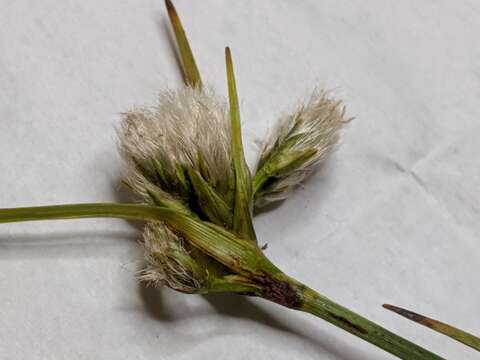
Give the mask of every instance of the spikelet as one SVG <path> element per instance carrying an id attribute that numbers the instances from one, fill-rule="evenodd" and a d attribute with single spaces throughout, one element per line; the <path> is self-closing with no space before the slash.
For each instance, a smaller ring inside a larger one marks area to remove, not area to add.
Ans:
<path id="1" fill-rule="evenodd" d="M 220 225 L 232 223 L 230 206 L 233 175 L 230 156 L 230 125 L 225 103 L 217 97 L 211 89 L 186 86 L 174 91 L 170 90 L 161 92 L 156 107 L 138 109 L 125 113 L 118 133 L 120 151 L 129 166 L 125 183 L 146 203 L 166 207 L 194 218 L 204 218 Z M 147 267 L 140 275 L 140 280 L 155 284 L 164 284 L 176 290 L 188 293 L 200 293 L 207 290 L 207 275 L 223 274 L 223 267 L 219 263 L 189 246 L 187 239 L 183 239 L 162 222 L 151 222 L 146 225 L 143 236 Z"/>
<path id="2" fill-rule="evenodd" d="M 326 159 L 334 148 L 338 141 L 340 129 L 352 119 L 345 116 L 345 108 L 340 101 L 331 99 L 325 91 L 315 91 L 307 102 L 303 105 L 293 114 L 283 117 L 263 147 L 254 180 L 255 206 L 259 208 L 273 202 L 286 199 L 295 187 L 305 180 L 311 173 L 315 166 Z"/>
<path id="3" fill-rule="evenodd" d="M 129 172 L 125 181 L 135 192 L 147 202 L 152 202 L 151 191 L 160 189 L 160 196 L 179 198 L 187 201 L 190 194 L 189 184 L 187 180 L 189 168 L 198 172 L 221 196 L 226 197 L 229 187 L 228 181 L 232 178 L 232 173 L 229 148 L 230 144 L 229 122 L 225 103 L 215 95 L 213 91 L 205 87 L 201 89 L 186 86 L 174 91 L 168 90 L 160 93 L 158 103 L 155 107 L 136 109 L 125 114 L 119 132 L 121 153 L 129 165 Z"/>
<path id="4" fill-rule="evenodd" d="M 187 250 L 185 241 L 173 232 L 161 222 L 149 222 L 144 229 L 144 245 L 145 257 L 147 265 L 146 269 L 142 270 L 139 276 L 139 280 L 153 285 L 166 285 L 172 289 L 186 293 L 201 293 L 205 291 L 208 277 L 208 272 L 191 254 L 192 250 Z"/>

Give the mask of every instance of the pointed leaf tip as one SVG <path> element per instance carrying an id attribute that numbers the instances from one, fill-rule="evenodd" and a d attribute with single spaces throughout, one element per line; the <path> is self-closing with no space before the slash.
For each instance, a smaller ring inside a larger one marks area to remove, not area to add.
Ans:
<path id="1" fill-rule="evenodd" d="M 170 0 L 165 0 L 165 4 L 171 25 L 173 29 L 181 59 L 184 78 L 186 84 L 193 87 L 197 86 L 201 86 L 201 77 L 198 69 L 185 32 L 177 12 L 173 4 Z"/>
<path id="2" fill-rule="evenodd" d="M 430 324 L 429 319 L 421 315 L 416 313 L 396 306 L 389 304 L 383 304 L 382 307 L 386 309 L 396 313 L 408 319 L 429 327 L 431 327 L 431 322 Z"/>
<path id="3" fill-rule="evenodd" d="M 230 111 L 231 135 L 231 147 L 232 159 L 235 177 L 235 193 L 234 206 L 233 229 L 241 238 L 251 240 L 256 242 L 256 237 L 251 218 L 252 214 L 252 184 L 250 172 L 245 160 L 242 140 L 240 116 L 238 97 L 230 47 L 225 47 L 225 55 Z"/>
<path id="4" fill-rule="evenodd" d="M 226 64 L 227 76 L 229 91 L 229 95 L 231 96 L 233 95 L 235 101 L 237 96 L 236 91 L 235 77 L 233 67 L 233 63 L 231 51 L 228 45 L 225 49 L 225 58 Z M 232 92 L 233 89 L 233 94 Z"/>
<path id="5" fill-rule="evenodd" d="M 382 304 L 383 308 L 387 309 L 417 323 L 427 327 L 435 331 L 447 336 L 464 344 L 480 352 L 480 338 L 473 335 L 450 325 L 428 317 L 419 314 L 409 310 L 392 305 L 388 304 Z"/>
<path id="6" fill-rule="evenodd" d="M 165 0 L 165 4 L 168 12 L 173 14 L 176 15 L 176 13 L 173 3 L 169 0 Z"/>

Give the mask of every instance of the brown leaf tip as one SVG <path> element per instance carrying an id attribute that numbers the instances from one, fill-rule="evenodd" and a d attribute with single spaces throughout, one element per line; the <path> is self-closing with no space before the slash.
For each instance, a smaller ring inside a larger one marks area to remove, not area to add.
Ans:
<path id="1" fill-rule="evenodd" d="M 169 0 L 165 0 L 165 3 L 170 20 L 174 29 L 174 31 L 179 31 L 183 33 L 184 32 L 183 28 L 181 24 L 180 17 L 179 17 L 175 7 L 171 1 Z"/>
<path id="2" fill-rule="evenodd" d="M 170 0 L 165 0 L 165 5 L 170 16 L 178 16 L 175 8 L 173 4 Z"/>
<path id="3" fill-rule="evenodd" d="M 227 46 L 225 49 L 225 53 L 226 61 L 228 66 L 231 66 L 232 62 L 232 56 L 231 52 L 230 47 Z"/>
<path id="4" fill-rule="evenodd" d="M 431 325 L 430 319 L 424 316 L 406 309 L 398 307 L 393 305 L 387 304 L 383 304 L 382 306 L 386 309 L 387 309 L 400 315 L 408 319 L 426 326 L 431 327 L 432 323 Z"/>

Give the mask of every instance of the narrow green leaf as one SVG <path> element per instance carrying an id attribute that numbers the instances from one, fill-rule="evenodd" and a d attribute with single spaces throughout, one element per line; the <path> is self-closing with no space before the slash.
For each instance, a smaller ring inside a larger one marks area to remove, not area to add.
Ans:
<path id="1" fill-rule="evenodd" d="M 245 275 L 256 273 L 262 270 L 267 271 L 279 270 L 267 259 L 256 245 L 241 239 L 221 227 L 209 222 L 201 221 L 184 213 L 164 207 L 136 204 L 98 203 L 87 203 L 85 204 L 57 205 L 33 207 L 0 209 L 0 223 L 7 223 L 29 221 L 90 218 L 117 218 L 150 221 L 162 221 L 186 237 L 191 245 L 199 249 L 206 254 L 211 256 L 224 265 Z"/>
<path id="2" fill-rule="evenodd" d="M 191 245 L 199 249 L 206 254 L 211 256 L 224 265 L 246 276 L 263 271 L 279 271 L 263 254 L 255 244 L 243 240 L 223 228 L 212 223 L 199 220 L 180 211 L 173 210 L 165 207 L 135 204 L 101 203 L 87 203 L 83 204 L 55 205 L 47 206 L 0 209 L 0 223 L 6 223 L 30 221 L 71 219 L 92 218 L 117 218 L 150 221 L 162 221 L 186 237 Z"/>
<path id="3" fill-rule="evenodd" d="M 193 87 L 201 87 L 201 77 L 198 69 L 185 32 L 179 17 L 173 3 L 169 0 L 165 0 L 165 3 L 169 17 L 175 36 L 181 59 L 184 78 L 186 84 Z"/>
<path id="4" fill-rule="evenodd" d="M 0 209 L 0 223 L 6 223 L 27 221 L 48 220 L 72 219 L 83 218 L 97 218 L 101 217 L 118 218 L 138 220 L 162 220 L 161 217 L 165 208 L 155 206 L 135 204 L 101 203 L 88 203 L 84 204 L 59 205 L 32 207 L 12 208 Z"/>
<path id="5" fill-rule="evenodd" d="M 417 323 L 430 328 L 433 330 L 445 335 L 466 345 L 480 352 L 480 338 L 452 326 L 405 309 L 388 304 L 384 304 L 383 307 L 404 317 Z"/>
<path id="6" fill-rule="evenodd" d="M 203 178 L 198 172 L 191 168 L 188 168 L 188 174 L 198 203 L 202 211 L 208 216 L 209 220 L 216 224 L 227 228 L 231 228 L 232 220 L 232 213 L 230 208 L 225 202 Z"/>
<path id="7" fill-rule="evenodd" d="M 235 187 L 234 208 L 233 227 L 234 231 L 242 238 L 251 240 L 256 242 L 256 237 L 252 222 L 252 186 L 251 175 L 244 157 L 241 129 L 239 106 L 232 60 L 230 49 L 227 47 L 225 51 L 228 88 L 230 108 L 231 130 L 231 149 L 235 178 Z"/>

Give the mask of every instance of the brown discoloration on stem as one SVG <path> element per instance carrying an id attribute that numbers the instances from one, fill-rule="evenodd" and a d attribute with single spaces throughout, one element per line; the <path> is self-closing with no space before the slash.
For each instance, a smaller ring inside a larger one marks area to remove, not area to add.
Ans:
<path id="1" fill-rule="evenodd" d="M 435 325 L 432 321 L 432 320 L 424 316 L 414 312 L 398 307 L 388 304 L 383 304 L 382 306 L 387 309 L 396 313 L 408 319 L 428 327 L 433 329 Z"/>
<path id="2" fill-rule="evenodd" d="M 286 307 L 296 309 L 300 308 L 302 302 L 300 297 L 297 291 L 288 282 L 274 278 L 269 275 L 265 275 L 256 280 L 261 284 L 262 288 L 262 297 L 269 300 Z"/>
<path id="3" fill-rule="evenodd" d="M 332 318 L 339 322 L 344 326 L 342 327 L 346 327 L 352 332 L 357 332 L 365 335 L 368 334 L 368 331 L 360 326 L 360 325 L 352 323 L 350 320 L 345 317 L 341 316 L 327 310 L 327 314 Z"/>

